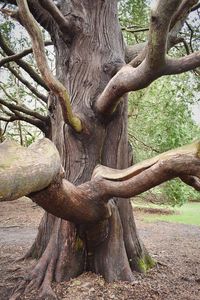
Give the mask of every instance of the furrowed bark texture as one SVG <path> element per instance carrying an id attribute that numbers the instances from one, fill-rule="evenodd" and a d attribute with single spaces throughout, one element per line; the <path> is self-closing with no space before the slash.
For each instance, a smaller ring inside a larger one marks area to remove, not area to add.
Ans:
<path id="1" fill-rule="evenodd" d="M 83 130 L 80 134 L 76 133 L 65 124 L 62 117 L 62 112 L 57 100 L 51 95 L 50 100 L 50 111 L 52 130 L 51 138 L 59 150 L 63 166 L 66 171 L 66 178 L 77 186 L 91 179 L 94 168 L 98 163 L 114 168 L 126 168 L 130 165 L 127 130 L 127 103 L 126 99 L 119 104 L 112 118 L 106 121 L 98 118 L 93 110 L 94 104 L 110 79 L 124 63 L 125 51 L 117 15 L 117 1 L 94 1 L 90 0 L 84 1 L 72 0 L 70 1 L 62 1 L 60 8 L 63 14 L 69 18 L 71 16 L 81 22 L 81 31 L 66 43 L 57 31 L 53 37 L 56 53 L 56 64 L 57 76 L 69 92 L 74 113 L 80 117 L 83 125 Z M 150 265 L 150 258 L 145 248 L 138 237 L 134 221 L 130 200 L 111 199 L 111 206 L 112 215 L 109 219 L 91 225 L 87 224 L 78 225 L 62 220 L 58 222 L 56 217 L 46 213 L 41 222 L 35 242 L 26 257 L 40 258 L 33 277 L 40 271 L 50 270 L 56 281 L 67 280 L 80 274 L 86 269 L 103 275 L 107 281 L 122 280 L 129 281 L 133 280 L 132 270 L 143 271 Z M 53 263 L 53 270 L 46 267 Z M 50 239 L 54 233 L 54 242 Z M 52 252 L 47 249 L 54 249 Z"/>

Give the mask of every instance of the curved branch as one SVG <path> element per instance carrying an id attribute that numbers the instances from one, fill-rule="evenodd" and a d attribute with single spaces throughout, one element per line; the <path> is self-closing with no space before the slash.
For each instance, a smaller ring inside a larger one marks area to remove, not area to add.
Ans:
<path id="1" fill-rule="evenodd" d="M 56 149 L 50 141 L 45 140 L 48 145 L 48 152 L 40 146 L 44 143 L 39 141 L 39 146 L 35 144 L 33 154 L 31 148 L 25 149 L 19 146 L 14 145 L 14 149 L 10 148 L 4 144 L 0 144 L 0 193 L 1 195 L 0 200 L 10 200 L 29 193 L 29 197 L 48 212 L 58 217 L 77 223 L 96 222 L 103 219 L 109 218 L 111 214 L 109 199 L 114 197 L 127 198 L 135 196 L 167 180 L 177 177 L 184 178 L 187 183 L 191 184 L 191 178 L 195 176 L 195 185 L 194 180 L 192 185 L 197 187 L 200 176 L 200 142 L 185 146 L 162 154 L 124 170 L 114 170 L 104 166 L 97 166 L 95 170 L 91 181 L 75 186 L 66 180 L 60 178 L 59 173 L 61 169 L 58 153 Z M 51 168 L 53 162 L 56 162 L 56 170 Z M 47 168 L 47 174 L 44 176 L 45 168 Z M 41 188 L 40 178 L 43 179 Z M 12 184 L 15 180 L 17 178 L 16 184 Z M 51 156 L 48 154 L 51 148 Z"/>
<path id="2" fill-rule="evenodd" d="M 164 70 L 164 74 L 163 75 L 179 74 L 184 72 L 192 70 L 198 67 L 200 67 L 200 51 L 192 53 L 191 54 L 186 56 L 179 59 L 169 59 L 166 61 L 166 65 Z"/>
<path id="3" fill-rule="evenodd" d="M 191 155 L 195 156 L 196 155 L 200 157 L 200 142 L 198 142 L 191 144 L 187 145 L 174 149 L 168 151 L 160 154 L 152 158 L 148 159 L 122 170 L 118 170 L 114 169 L 104 166 L 100 165 L 95 168 L 93 173 L 93 177 L 103 177 L 101 178 L 117 181 L 123 181 L 133 177 L 138 174 L 151 167 L 160 161 L 164 162 L 175 158 L 175 159 L 179 156 L 187 155 Z"/>
<path id="4" fill-rule="evenodd" d="M 34 191 L 38 191 L 47 187 L 60 172 L 61 168 L 60 158 L 55 146 L 48 139 L 44 139 L 27 148 L 27 149 L 18 145 L 14 142 L 8 141 L 3 142 L 0 146 L 0 200 L 12 200 L 16 198 Z"/>
<path id="5" fill-rule="evenodd" d="M 148 43 L 144 42 L 142 43 L 136 44 L 134 45 L 126 46 L 125 55 L 125 62 L 128 63 L 132 63 L 130 62 L 137 58 L 139 54 L 141 54 L 142 50 L 143 52 L 147 44 Z M 140 60 L 140 63 L 135 64 L 136 66 L 140 64 L 142 60 Z M 138 60 L 139 62 L 139 59 Z"/>
<path id="6" fill-rule="evenodd" d="M 180 179 L 185 183 L 188 185 L 192 186 L 195 190 L 200 191 L 200 179 L 198 177 L 185 175 L 186 176 L 181 176 Z"/>
<path id="7" fill-rule="evenodd" d="M 66 34 L 67 32 L 70 36 L 71 35 L 74 33 L 75 27 L 72 23 L 67 21 L 67 20 L 52 0 L 39 0 L 39 2 L 44 9 L 50 14 L 58 26 L 58 27 L 61 32 L 62 33 Z"/>
<path id="8" fill-rule="evenodd" d="M 188 15 L 192 9 L 193 5 L 199 1 L 197 0 L 193 0 L 191 1 L 185 0 L 180 3 L 180 4 L 177 10 L 172 17 L 171 24 L 170 22 L 170 27 L 168 37 L 168 41 L 167 50 L 174 46 L 174 38 L 177 38 L 176 37 Z M 127 47 L 126 52 L 126 63 L 130 63 L 133 67 L 136 67 L 145 59 L 147 51 L 146 43 L 142 43 L 143 47 L 138 48 L 138 46 L 137 45 L 129 46 Z M 164 4 L 167 4 L 167 0 L 166 3 Z"/>
<path id="9" fill-rule="evenodd" d="M 193 10 L 191 9 L 197 4 L 199 0 L 193 0 L 187 1 L 189 0 L 183 0 L 180 5 L 178 9 L 174 15 L 171 22 L 170 27 L 171 30 L 179 20 L 185 20 L 189 12 Z"/>
<path id="10" fill-rule="evenodd" d="M 77 132 L 82 132 L 82 126 L 81 121 L 78 117 L 74 116 L 72 110 L 68 93 L 63 84 L 56 79 L 52 74 L 47 61 L 44 49 L 44 45 L 42 35 L 39 27 L 37 23 L 31 14 L 28 7 L 26 0 L 17 0 L 19 8 L 19 14 L 24 26 L 27 30 L 30 36 L 32 41 L 33 49 L 38 68 L 49 88 L 58 98 L 61 105 L 64 121 L 69 125 Z"/>
<path id="11" fill-rule="evenodd" d="M 37 74 L 29 64 L 25 62 L 21 59 L 16 59 L 16 61 L 15 62 L 29 74 L 31 78 L 48 91 L 49 91 L 49 89 L 42 78 Z M 1 33 L 0 34 L 0 46 L 5 53 L 9 56 L 11 55 L 15 55 L 15 53 L 9 48 L 5 42 Z"/>
<path id="12" fill-rule="evenodd" d="M 185 12 L 181 4 L 181 0 L 171 0 L 163 1 L 157 1 L 157 5 L 152 12 L 148 45 L 140 52 L 138 56 L 127 65 L 123 67 L 117 73 L 109 82 L 100 96 L 97 100 L 95 106 L 97 113 L 109 116 L 114 112 L 123 95 L 128 92 L 138 90 L 146 87 L 155 80 L 163 75 L 176 74 L 191 70 L 199 66 L 199 52 L 197 52 L 177 60 L 172 60 L 166 59 L 167 42 L 171 19 L 178 8 L 179 13 L 176 19 L 180 17 L 181 13 Z"/>
<path id="13" fill-rule="evenodd" d="M 160 67 L 165 64 L 165 58 L 167 43 L 168 34 L 170 27 L 172 17 L 178 8 L 182 1 L 183 0 L 168 0 L 164 1 L 157 1 L 157 5 L 152 11 L 151 16 L 150 29 L 147 50 L 147 57 L 146 55 L 147 62 L 150 68 L 153 69 Z"/>
<path id="14" fill-rule="evenodd" d="M 16 61 L 19 59 L 24 57 L 33 52 L 33 49 L 32 48 L 28 48 L 19 53 L 5 57 L 0 60 L 0 67 L 9 62 L 13 61 L 17 62 Z M 52 41 L 47 41 L 43 43 L 45 44 L 45 46 L 53 45 Z"/>

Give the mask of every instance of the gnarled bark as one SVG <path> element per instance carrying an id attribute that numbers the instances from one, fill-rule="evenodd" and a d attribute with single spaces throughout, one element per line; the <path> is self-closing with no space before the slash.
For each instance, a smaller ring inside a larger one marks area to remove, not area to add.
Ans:
<path id="1" fill-rule="evenodd" d="M 50 97 L 51 138 L 59 151 L 62 165 L 65 170 L 65 179 L 58 177 L 40 191 L 32 190 L 30 197 L 47 211 L 41 222 L 38 235 L 27 256 L 40 259 L 24 283 L 29 283 L 27 289 L 34 287 L 41 288 L 42 294 L 45 298 L 47 293 L 55 297 L 50 287 L 51 280 L 59 281 L 72 278 L 87 270 L 102 274 L 107 281 L 122 280 L 132 281 L 133 277 L 132 270 L 145 271 L 155 264 L 137 234 L 132 210 L 130 202 L 127 198 L 138 194 L 162 182 L 178 176 L 194 186 L 199 187 L 199 144 L 194 145 L 188 150 L 178 150 L 152 159 L 130 168 L 127 129 L 127 97 L 123 94 L 132 89 L 143 88 L 156 78 L 164 74 L 165 66 L 165 48 L 170 20 L 173 14 L 173 9 L 169 10 L 167 14 L 168 18 L 161 19 L 164 36 L 160 37 L 161 32 L 155 22 L 160 16 L 153 16 L 151 35 L 149 39 L 148 58 L 135 69 L 130 65 L 125 66 L 125 48 L 117 16 L 117 1 L 113 0 L 107 1 L 86 1 L 72 0 L 60 2 L 60 12 L 53 6 L 42 10 L 40 24 L 48 17 L 56 23 L 60 18 L 64 24 L 64 28 L 68 27 L 68 23 L 63 19 L 65 15 L 67 20 L 74 20 L 76 26 L 79 30 L 75 31 L 73 37 L 69 38 L 69 33 L 64 31 L 62 26 L 55 26 L 54 31 L 50 30 L 56 53 L 56 77 L 69 94 L 70 104 L 74 115 L 79 115 L 84 130 L 72 130 L 66 120 L 59 92 L 50 82 L 51 93 Z M 157 41 L 162 47 L 161 63 L 163 68 L 156 70 L 157 64 L 152 54 L 159 53 L 159 46 L 154 44 L 153 36 L 155 32 Z M 160 3 L 159 8 L 163 15 L 162 7 L 168 7 L 173 2 L 178 8 L 179 0 Z M 28 1 L 30 7 L 36 14 L 33 1 Z M 40 1 L 35 1 L 35 5 L 40 7 Z M 44 63 L 38 58 L 39 65 Z M 42 75 L 48 81 L 50 77 Z M 199 54 L 195 64 L 198 65 Z M 98 163 L 107 167 L 98 166 Z M 52 5 L 52 0 L 47 2 Z M 120 66 L 124 67 L 119 71 Z"/>

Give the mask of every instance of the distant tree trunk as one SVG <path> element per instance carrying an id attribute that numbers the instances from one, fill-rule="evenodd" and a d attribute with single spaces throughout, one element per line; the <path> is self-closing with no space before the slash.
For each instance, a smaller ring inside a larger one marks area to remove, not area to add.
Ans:
<path id="1" fill-rule="evenodd" d="M 84 132 L 80 134 L 74 133 L 62 120 L 61 108 L 51 95 L 49 109 L 51 118 L 52 132 L 51 138 L 58 148 L 66 174 L 67 179 L 77 185 L 90 180 L 95 166 L 99 163 L 114 168 L 127 168 L 130 164 L 127 129 L 127 100 L 122 101 L 116 110 L 111 119 L 107 119 L 94 113 L 92 109 L 94 103 L 110 79 L 124 63 L 125 56 L 123 39 L 118 21 L 117 10 L 117 1 L 83 1 L 62 1 L 61 11 L 66 15 L 70 15 L 80 20 L 80 32 L 72 40 L 66 36 L 62 37 L 55 32 L 54 39 L 56 54 L 56 63 L 57 77 L 67 88 L 70 93 L 73 109 L 83 120 Z M 58 281 L 69 279 L 89 270 L 102 275 L 107 281 L 122 280 L 129 281 L 133 279 L 132 270 L 143 272 L 152 266 L 153 262 L 139 238 L 136 229 L 131 205 L 129 200 L 112 199 L 112 215 L 108 220 L 104 220 L 96 224 L 86 224 L 78 225 L 56 218 L 46 212 L 40 224 L 38 234 L 35 242 L 27 255 L 36 258 L 40 258 L 35 270 L 41 275 L 40 284 L 48 278 Z"/>

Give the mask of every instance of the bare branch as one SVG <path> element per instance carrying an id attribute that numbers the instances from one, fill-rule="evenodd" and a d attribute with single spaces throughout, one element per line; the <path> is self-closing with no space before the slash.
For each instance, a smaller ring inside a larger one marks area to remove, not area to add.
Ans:
<path id="1" fill-rule="evenodd" d="M 183 24 L 191 10 L 194 4 L 198 2 L 198 0 L 193 0 L 191 1 L 185 0 L 180 3 L 180 4 L 177 10 L 173 16 L 170 24 L 170 28 L 168 36 L 167 50 L 174 46 L 174 38 L 176 38 L 178 33 L 183 25 Z M 134 67 L 136 67 L 145 59 L 147 51 L 146 43 L 143 43 L 143 47 L 139 47 L 141 48 L 139 50 L 137 45 L 129 46 L 127 47 L 126 52 L 126 62 L 131 64 Z M 166 3 L 167 5 L 167 0 Z M 132 57 L 131 55 L 132 52 Z"/>
<path id="2" fill-rule="evenodd" d="M 18 120 L 18 118 L 15 118 L 14 114 L 12 118 L 12 116 L 10 117 L 6 117 L 0 116 L 0 120 L 6 122 L 12 122 L 16 120 Z"/>
<path id="3" fill-rule="evenodd" d="M 37 112 L 31 110 L 24 106 L 21 106 L 16 104 L 10 103 L 6 101 L 1 98 L 0 99 L 0 104 L 4 105 L 5 106 L 11 110 L 18 111 L 26 114 L 42 121 L 45 122 L 47 121 L 47 117 L 42 115 Z"/>
<path id="4" fill-rule="evenodd" d="M 61 12 L 57 7 L 52 0 L 39 0 L 39 2 L 44 9 L 50 14 L 58 26 L 58 27 L 61 32 L 66 34 L 67 33 L 71 36 L 75 28 L 72 23 L 67 21 L 67 20 Z"/>
<path id="5" fill-rule="evenodd" d="M 31 83 L 19 74 L 14 68 L 9 65 L 11 64 L 7 64 L 6 66 L 15 77 L 21 82 L 35 95 L 39 98 L 45 103 L 47 103 L 47 96 L 46 96 L 38 91 L 35 87 L 31 85 Z"/>
<path id="6" fill-rule="evenodd" d="M 15 62 L 29 74 L 31 78 L 48 91 L 49 90 L 47 86 L 40 76 L 36 73 L 30 65 L 22 60 L 23 59 L 16 59 L 16 61 Z M 16 55 L 7 45 L 4 40 L 2 35 L 0 32 L 0 46 L 5 53 L 9 56 L 12 55 Z"/>
<path id="7" fill-rule="evenodd" d="M 198 3 L 198 0 L 193 0 L 187 1 L 189 0 L 183 0 L 180 5 L 178 9 L 174 15 L 171 22 L 170 27 L 171 30 L 179 20 L 185 20 L 189 13 L 192 9 L 194 6 L 194 5 Z"/>
<path id="8" fill-rule="evenodd" d="M 13 102 L 17 103 L 17 100 L 13 99 L 10 94 L 6 91 L 6 87 L 5 89 L 4 86 L 0 84 L 0 88 L 2 89 L 4 93 L 8 98 L 9 99 L 12 101 L 15 101 Z"/>
<path id="9" fill-rule="evenodd" d="M 200 179 L 197 177 L 193 176 L 189 176 L 185 175 L 186 176 L 181 176 L 180 179 L 185 183 L 188 185 L 192 186 L 192 187 L 198 191 L 200 191 Z"/>
<path id="10" fill-rule="evenodd" d="M 46 136 L 48 136 L 48 132 L 49 128 L 48 129 L 48 124 L 43 122 L 43 121 L 33 118 L 26 116 L 25 116 L 17 111 L 11 110 L 14 112 L 12 113 L 8 113 L 7 111 L 6 115 L 10 116 L 9 117 L 5 117 L 1 116 L 0 118 L 2 121 L 9 122 L 13 122 L 17 120 L 23 121 L 28 123 L 36 127 L 42 131 L 45 135 Z"/>
<path id="11" fill-rule="evenodd" d="M 149 28 L 143 28 L 129 29 L 131 28 L 122 27 L 121 30 L 124 31 L 132 33 L 136 33 L 149 31 Z"/>
<path id="12" fill-rule="evenodd" d="M 195 11 L 199 9 L 200 7 L 200 3 L 196 4 L 196 5 L 192 7 L 191 11 Z"/>
<path id="13" fill-rule="evenodd" d="M 103 166 L 96 167 L 96 170 L 94 172 L 95 176 L 105 178 L 105 182 L 104 188 L 108 194 L 117 197 L 121 197 L 126 198 L 135 196 L 163 182 L 171 179 L 176 177 L 187 178 L 184 176 L 195 177 L 197 181 L 199 181 L 200 175 L 200 144 L 199 142 L 189 145 L 176 149 L 167 152 L 150 159 L 124 170 L 117 170 L 117 175 L 114 170 Z"/>
<path id="14" fill-rule="evenodd" d="M 5 143 L 0 145 L 0 189 L 1 201 L 6 200 L 10 200 L 29 193 L 29 197 L 48 212 L 64 219 L 77 223 L 96 222 L 103 219 L 109 218 L 111 214 L 109 199 L 113 197 L 128 198 L 139 194 L 165 181 L 176 177 L 187 178 L 195 177 L 196 184 L 200 177 L 200 143 L 196 143 L 179 148 L 162 154 L 124 170 L 116 170 L 102 166 L 97 166 L 94 171 L 93 177 L 91 181 L 75 186 L 58 175 L 61 169 L 59 157 L 56 148 L 52 148 L 52 143 L 48 140 L 46 143 L 40 142 L 31 148 L 26 149 L 11 144 L 11 147 Z M 47 173 L 44 173 L 48 165 Z M 55 161 L 56 167 L 52 166 Z M 54 176 L 58 176 L 57 180 Z M 11 184 L 15 181 L 15 185 Z M 42 177 L 42 184 L 40 181 Z"/>
<path id="15" fill-rule="evenodd" d="M 186 22 L 186 24 L 190 31 L 190 44 L 189 42 L 191 50 L 193 52 L 194 52 L 192 44 L 192 40 L 194 33 L 194 31 L 188 22 Z"/>
<path id="16" fill-rule="evenodd" d="M 148 47 L 147 54 L 146 58 L 148 66 L 152 69 L 159 68 L 165 64 L 165 58 L 167 43 L 168 34 L 172 17 L 174 13 L 177 9 L 182 1 L 180 0 L 170 0 L 166 1 L 158 1 L 156 7 L 152 11 L 151 16 L 150 29 L 148 43 Z"/>
<path id="17" fill-rule="evenodd" d="M 126 47 L 125 55 L 125 59 L 126 63 L 132 63 L 130 62 L 137 58 L 140 53 L 141 55 L 141 53 L 145 48 L 147 44 L 146 42 L 142 43 L 141 43 L 129 46 Z M 141 61 L 140 59 L 140 63 L 135 64 L 136 66 L 140 64 L 144 58 Z M 139 62 L 139 59 L 138 60 Z"/>
<path id="18" fill-rule="evenodd" d="M 55 146 L 47 139 L 43 139 L 43 140 L 34 144 L 27 149 L 16 144 L 16 143 L 7 141 L 2 143 L 0 146 L 0 200 L 11 200 L 20 196 L 34 191 L 38 191 L 47 187 L 60 172 L 61 168 L 60 158 Z M 13 181 L 15 183 L 13 186 Z"/>
<path id="19" fill-rule="evenodd" d="M 148 145 L 141 140 L 140 140 L 135 136 L 131 133 L 129 131 L 128 135 L 135 140 L 144 146 L 144 147 L 149 149 L 153 151 L 154 152 L 159 153 L 159 151 L 150 145 Z"/>
<path id="20" fill-rule="evenodd" d="M 189 55 L 190 54 L 190 50 L 186 40 L 182 37 L 179 37 L 175 39 L 173 43 L 175 44 L 173 45 L 176 45 L 180 43 L 183 43 L 185 49 L 187 54 Z"/>
<path id="21" fill-rule="evenodd" d="M 164 71 L 164 73 L 165 75 L 178 74 L 195 69 L 195 68 L 200 67 L 200 51 L 192 53 L 191 54 L 186 56 L 179 59 L 167 59 L 166 64 Z"/>
<path id="22" fill-rule="evenodd" d="M 33 52 L 33 49 L 31 48 L 27 48 L 29 49 L 26 49 L 19 53 L 5 57 L 4 58 L 0 60 L 0 67 L 9 62 L 18 60 L 19 59 L 24 57 Z M 48 41 L 44 42 L 45 46 L 47 46 L 52 45 L 52 41 Z"/>
<path id="23" fill-rule="evenodd" d="M 44 80 L 47 84 L 49 88 L 58 98 L 62 108 L 63 117 L 65 122 L 72 127 L 75 131 L 80 132 L 82 131 L 82 126 L 81 122 L 79 118 L 73 115 L 71 106 L 69 96 L 63 84 L 56 79 L 52 74 L 47 61 L 44 49 L 44 45 L 42 35 L 39 27 L 37 23 L 31 14 L 28 7 L 26 0 L 17 0 L 19 8 L 20 17 L 22 21 L 24 26 L 27 30 L 30 36 L 32 41 L 33 49 L 37 65 Z"/>
<path id="24" fill-rule="evenodd" d="M 146 87 L 157 78 L 167 74 L 174 74 L 184 72 L 190 70 L 199 66 L 199 52 L 188 56 L 179 60 L 166 60 L 167 43 L 171 20 L 177 9 L 182 11 L 183 7 L 180 9 L 181 0 L 172 0 L 162 1 L 160 0 L 152 12 L 148 44 L 130 64 L 123 67 L 117 73 L 109 82 L 97 101 L 95 107 L 96 111 L 107 116 L 111 115 L 115 110 L 123 95 L 130 91 L 135 91 Z"/>

